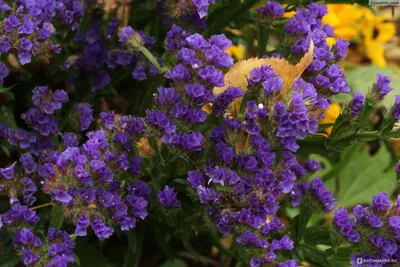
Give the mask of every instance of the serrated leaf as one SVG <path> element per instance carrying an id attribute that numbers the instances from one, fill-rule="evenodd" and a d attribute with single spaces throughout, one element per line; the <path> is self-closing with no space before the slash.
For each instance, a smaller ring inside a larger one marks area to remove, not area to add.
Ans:
<path id="1" fill-rule="evenodd" d="M 346 167 L 341 170 L 338 174 L 339 184 L 339 190 L 336 198 L 338 199 L 337 207 L 343 206 L 348 207 L 358 204 L 370 203 L 372 195 L 376 195 L 381 191 L 387 192 L 389 194 L 395 189 L 396 181 L 395 173 L 391 170 L 385 173 L 385 171 L 391 161 L 390 155 L 385 146 L 382 146 L 374 156 L 370 156 L 367 150 L 357 147 L 354 152 Z"/>
<path id="2" fill-rule="evenodd" d="M 50 222 L 49 226 L 54 228 L 61 229 L 62 226 L 64 221 L 63 209 L 62 207 L 57 205 L 53 205 L 51 215 Z"/>

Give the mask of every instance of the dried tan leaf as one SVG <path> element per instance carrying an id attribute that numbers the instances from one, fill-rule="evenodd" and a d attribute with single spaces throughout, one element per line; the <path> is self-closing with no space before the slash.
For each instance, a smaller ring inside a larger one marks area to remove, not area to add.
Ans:
<path id="1" fill-rule="evenodd" d="M 286 93 L 287 89 L 291 87 L 295 79 L 301 76 L 301 75 L 305 70 L 313 61 L 313 57 L 314 45 L 312 41 L 311 41 L 309 50 L 299 62 L 298 64 L 294 65 L 290 64 L 287 60 L 283 59 L 275 58 L 253 58 L 237 62 L 225 75 L 224 81 L 226 86 L 220 87 L 215 87 L 213 91 L 214 95 L 218 95 L 225 91 L 229 86 L 236 86 L 241 87 L 245 92 L 248 86 L 247 79 L 251 70 L 257 67 L 261 67 L 263 65 L 267 65 L 271 66 L 280 77 L 284 80 L 283 89 L 280 95 L 284 95 Z M 241 99 L 237 99 L 235 102 L 235 109 L 233 110 L 238 110 L 237 104 L 240 106 Z"/>

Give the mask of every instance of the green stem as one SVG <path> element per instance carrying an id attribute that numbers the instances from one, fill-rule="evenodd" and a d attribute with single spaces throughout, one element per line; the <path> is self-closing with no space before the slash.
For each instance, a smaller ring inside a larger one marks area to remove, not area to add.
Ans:
<path id="1" fill-rule="evenodd" d="M 307 200 L 306 202 L 304 198 L 303 204 L 302 202 L 298 221 L 298 225 L 297 238 L 300 243 L 303 243 L 303 239 L 307 225 L 313 214 L 312 210 L 310 208 L 307 204 Z"/>
<path id="2" fill-rule="evenodd" d="M 168 69 L 160 66 L 157 60 L 154 56 L 148 49 L 143 46 L 139 46 L 139 49 L 148 60 L 156 67 L 159 72 L 160 73 L 164 73 L 168 71 Z"/>
<path id="3" fill-rule="evenodd" d="M 257 27 L 258 51 L 258 57 L 260 58 L 263 56 L 267 54 L 267 47 L 268 43 L 269 33 L 268 25 L 266 25 L 259 23 Z"/>

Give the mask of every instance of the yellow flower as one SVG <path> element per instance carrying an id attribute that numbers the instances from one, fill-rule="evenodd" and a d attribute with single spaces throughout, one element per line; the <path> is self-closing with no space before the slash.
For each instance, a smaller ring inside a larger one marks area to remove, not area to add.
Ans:
<path id="1" fill-rule="evenodd" d="M 319 120 L 318 122 L 319 124 L 323 124 L 334 123 L 341 112 L 341 106 L 338 104 L 331 104 L 328 109 L 324 111 L 324 118 Z M 325 131 L 328 135 L 331 133 L 332 129 L 332 127 L 330 127 L 325 130 Z"/>
<path id="2" fill-rule="evenodd" d="M 229 48 L 224 51 L 229 54 L 231 57 L 235 57 L 238 60 L 242 60 L 244 58 L 245 54 L 245 46 L 241 44 L 237 45 L 233 45 Z"/>
<path id="3" fill-rule="evenodd" d="M 396 33 L 396 31 L 394 23 L 385 22 L 385 17 L 375 15 L 369 8 L 358 5 L 344 4 L 327 4 L 328 14 L 323 19 L 323 23 L 331 25 L 334 29 L 334 39 L 341 38 L 348 41 L 352 40 L 359 44 L 362 52 L 371 60 L 373 64 L 384 67 L 386 65 L 386 61 L 384 57 L 384 49 L 383 44 L 391 40 Z M 330 38 L 327 39 L 329 45 L 333 44 L 334 40 Z"/>

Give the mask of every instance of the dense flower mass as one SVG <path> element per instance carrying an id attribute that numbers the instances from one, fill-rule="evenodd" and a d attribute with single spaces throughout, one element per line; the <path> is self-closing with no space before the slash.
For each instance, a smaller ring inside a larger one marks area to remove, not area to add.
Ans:
<path id="1" fill-rule="evenodd" d="M 24 0 L 22 1 L 16 1 L 12 8 L 4 1 L 0 1 L 0 8 L 1 12 L 5 12 L 5 20 L 0 25 L 0 54 L 17 53 L 20 64 L 24 65 L 32 62 L 32 57 L 36 57 L 43 60 L 53 53 L 60 53 L 62 47 L 58 44 L 55 44 L 50 40 L 52 36 L 56 34 L 56 29 L 54 25 L 60 23 L 66 25 L 70 25 L 73 30 L 78 27 L 78 22 L 84 13 L 84 5 L 79 1 L 65 1 L 59 0 L 37 1 L 30 1 Z M 0 85 L 9 72 L 5 65 L 1 62 L 0 67 Z"/>
<path id="2" fill-rule="evenodd" d="M 347 210 L 342 207 L 335 211 L 333 224 L 335 225 L 338 232 L 351 242 L 356 244 L 355 246 L 360 248 L 358 253 L 353 253 L 350 263 L 354 266 L 376 266 L 373 262 L 382 259 L 392 260 L 398 259 L 399 252 L 398 245 L 400 229 L 400 217 L 398 216 L 399 204 L 394 205 L 389 201 L 389 197 L 385 192 L 381 192 L 377 195 L 372 197 L 372 208 L 356 205 L 353 209 L 353 214 L 356 219 L 350 218 Z M 360 263 L 359 258 L 364 260 Z"/>
<path id="3" fill-rule="evenodd" d="M 330 47 L 326 39 L 334 36 L 333 27 L 321 23 L 328 10 L 325 5 L 313 3 L 300 7 L 290 19 L 282 19 L 296 4 L 285 6 L 270 0 L 254 9 L 251 1 L 238 1 L 233 5 L 213 0 L 162 0 L 134 5 L 117 2 L 110 5 L 96 0 L 0 0 L 0 67 L 0 84 L 16 81 L 26 87 L 26 78 L 33 80 L 31 104 L 18 120 L 13 117 L 20 107 L 10 113 L 5 105 L 0 110 L 0 139 L 0 182 L 1 209 L 0 230 L 8 232 L 9 239 L 21 260 L 27 266 L 67 266 L 80 263 L 75 248 L 85 236 L 91 243 L 117 238 L 128 248 L 126 259 L 117 259 L 112 265 L 131 266 L 133 254 L 136 265 L 141 264 L 140 257 L 148 233 L 156 240 L 164 252 L 171 253 L 166 245 L 182 243 L 185 250 L 195 251 L 189 241 L 192 236 L 210 235 L 207 245 L 215 245 L 221 254 L 228 252 L 235 261 L 255 267 L 269 266 L 294 267 L 305 261 L 324 266 L 331 261 L 339 266 L 378 266 L 371 260 L 400 259 L 400 194 L 395 205 L 391 200 L 391 192 L 373 195 L 371 207 L 356 205 L 350 214 L 343 206 L 335 209 L 345 188 L 338 182 L 332 187 L 333 176 L 341 176 L 340 169 L 354 156 L 354 144 L 368 140 L 379 148 L 379 142 L 399 137 L 400 94 L 390 109 L 379 109 L 385 96 L 394 90 L 389 77 L 378 73 L 369 94 L 353 93 L 353 99 L 343 105 L 343 112 L 325 125 L 318 125 L 328 107 L 337 100 L 331 96 L 351 92 L 339 62 L 345 57 L 350 43 L 339 38 Z M 270 43 L 266 43 L 268 55 L 235 63 L 228 50 L 243 38 L 235 29 L 247 21 L 257 23 L 259 38 L 271 31 L 281 34 L 275 51 L 269 52 Z M 58 66 L 42 76 L 25 69 L 34 59 Z M 25 98 L 0 85 L 0 104 L 14 97 L 22 103 Z M 232 248 L 221 246 L 217 232 L 235 242 Z M 232 19 L 221 28 L 216 20 L 221 13 Z M 310 228 L 311 216 L 330 213 Z M 144 23 L 155 14 L 162 14 L 162 19 Z M 327 226 L 329 214 L 333 214 L 332 226 Z M 378 124 L 368 119 L 382 116 Z M 400 178 L 400 162 L 394 170 Z M 236 79 L 243 78 L 243 85 L 232 82 Z M 331 126 L 328 136 L 321 132 Z M 129 90 L 123 96 L 121 88 Z M 339 161 L 339 167 L 329 166 Z M 204 29 L 207 21 L 212 27 Z M 59 52 L 58 58 L 49 56 Z M 121 255 L 127 251 L 121 246 Z M 245 9 L 250 15 L 242 16 Z"/>

